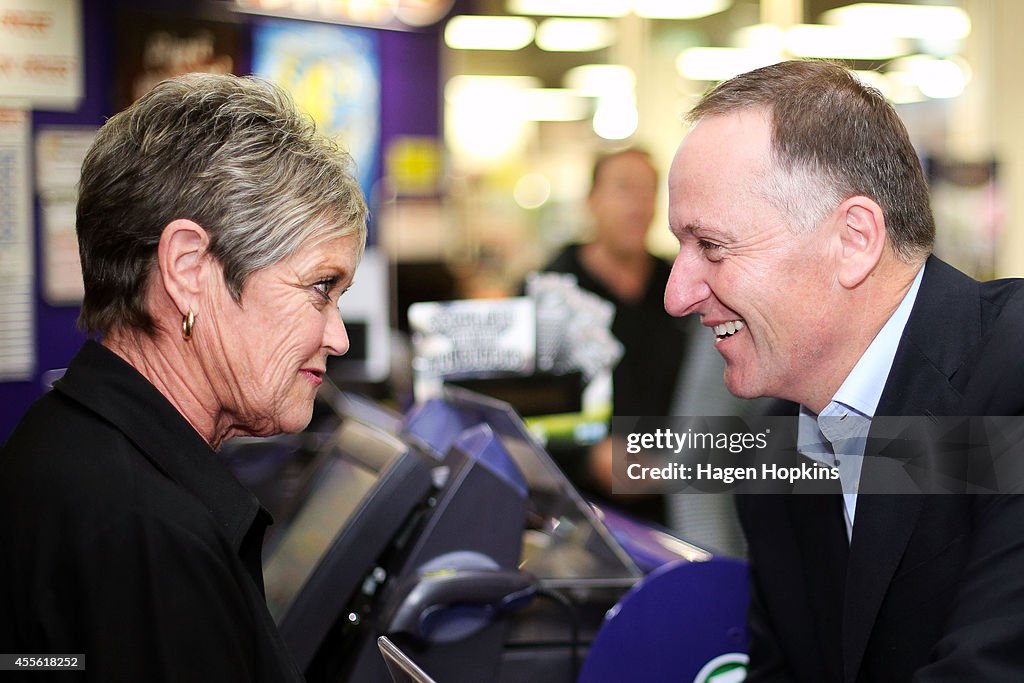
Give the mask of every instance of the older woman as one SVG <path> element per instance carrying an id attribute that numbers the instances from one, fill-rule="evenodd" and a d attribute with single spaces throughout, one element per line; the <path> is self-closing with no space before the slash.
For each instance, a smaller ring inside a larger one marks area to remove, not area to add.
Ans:
<path id="1" fill-rule="evenodd" d="M 218 460 L 217 449 L 229 437 L 301 431 L 308 423 L 327 357 L 345 353 L 349 345 L 337 301 L 352 281 L 365 241 L 366 206 L 350 170 L 350 157 L 316 132 L 275 86 L 254 79 L 194 74 L 164 82 L 102 127 L 82 169 L 77 226 L 85 288 L 80 324 L 103 341 L 86 343 L 55 388 L 30 409 L 0 454 L 0 652 L 82 656 L 88 678 L 105 681 L 300 681 L 265 606 L 260 559 L 262 538 L 270 517 Z"/>

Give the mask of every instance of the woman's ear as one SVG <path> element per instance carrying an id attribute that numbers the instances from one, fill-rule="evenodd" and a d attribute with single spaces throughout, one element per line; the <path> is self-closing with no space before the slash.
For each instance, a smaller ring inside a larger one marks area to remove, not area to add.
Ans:
<path id="1" fill-rule="evenodd" d="M 868 277 L 878 264 L 887 242 L 887 235 L 882 208 L 873 200 L 864 196 L 854 196 L 844 201 L 839 208 L 840 217 L 839 236 L 841 247 L 838 276 L 840 284 L 849 289 L 857 287 Z"/>
<path id="2" fill-rule="evenodd" d="M 199 224 L 187 219 L 176 219 L 167 225 L 162 232 L 158 246 L 157 258 L 162 287 L 183 316 L 191 308 L 195 311 L 201 292 L 209 260 L 205 258 L 209 245 L 209 235 Z"/>

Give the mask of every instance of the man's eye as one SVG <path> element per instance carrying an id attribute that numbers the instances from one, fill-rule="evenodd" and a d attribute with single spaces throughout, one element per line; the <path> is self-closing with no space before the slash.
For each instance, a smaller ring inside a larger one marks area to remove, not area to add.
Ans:
<path id="1" fill-rule="evenodd" d="M 699 239 L 697 242 L 699 248 L 706 258 L 711 261 L 719 261 L 722 257 L 722 245 L 703 239 Z"/>

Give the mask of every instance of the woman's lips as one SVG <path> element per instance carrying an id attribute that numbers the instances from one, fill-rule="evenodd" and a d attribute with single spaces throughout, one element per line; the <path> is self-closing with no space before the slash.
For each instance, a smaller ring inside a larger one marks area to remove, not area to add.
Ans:
<path id="1" fill-rule="evenodd" d="M 307 379 L 316 386 L 318 386 L 322 383 L 322 379 L 323 371 L 311 369 L 303 369 L 299 372 L 308 378 Z"/>

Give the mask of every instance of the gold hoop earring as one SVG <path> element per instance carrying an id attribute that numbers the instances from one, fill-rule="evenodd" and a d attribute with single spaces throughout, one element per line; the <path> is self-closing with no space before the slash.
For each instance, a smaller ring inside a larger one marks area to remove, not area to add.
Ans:
<path id="1" fill-rule="evenodd" d="M 190 306 L 186 313 L 183 317 L 182 322 L 182 337 L 187 342 L 191 339 L 196 316 Z"/>

